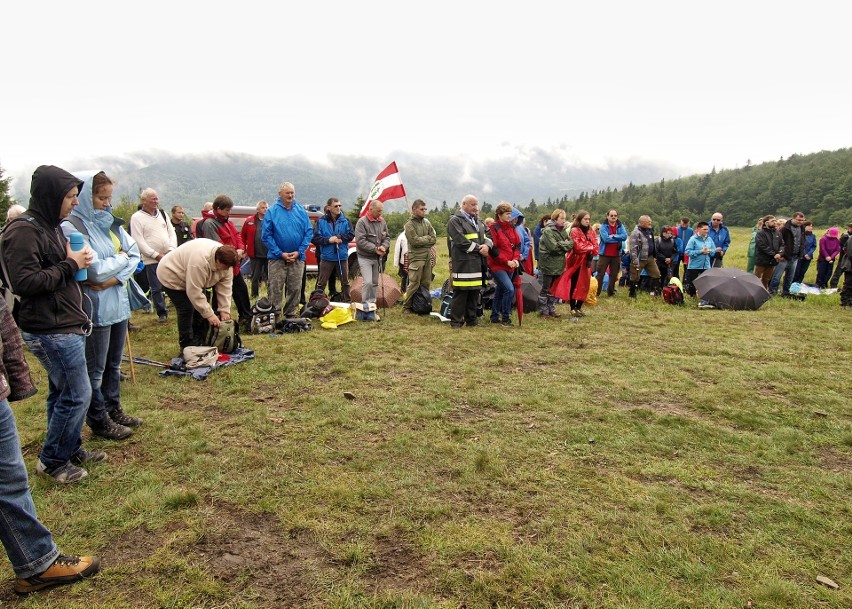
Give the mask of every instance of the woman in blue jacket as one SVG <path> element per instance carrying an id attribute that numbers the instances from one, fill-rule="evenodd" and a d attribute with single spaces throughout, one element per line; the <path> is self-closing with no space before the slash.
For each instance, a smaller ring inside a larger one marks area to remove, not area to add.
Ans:
<path id="1" fill-rule="evenodd" d="M 113 187 L 112 182 L 103 171 L 74 173 L 84 184 L 78 197 L 79 203 L 61 225 L 66 237 L 74 232 L 81 232 L 96 257 L 88 270 L 88 279 L 83 285 L 85 294 L 92 303 L 93 332 L 86 339 L 86 362 L 93 395 L 85 419 L 95 435 L 114 440 L 126 439 L 142 421 L 125 413 L 120 402 L 120 369 L 128 322 L 131 312 L 127 285 L 141 260 L 137 244 L 122 226 L 123 220 L 114 217 L 110 211 Z"/>

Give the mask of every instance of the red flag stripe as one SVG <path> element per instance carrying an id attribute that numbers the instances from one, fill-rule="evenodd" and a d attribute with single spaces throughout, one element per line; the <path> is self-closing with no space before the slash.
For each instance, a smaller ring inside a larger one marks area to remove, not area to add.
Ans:
<path id="1" fill-rule="evenodd" d="M 391 162 L 376 178 L 376 181 L 379 181 L 390 175 L 398 172 L 397 166 L 395 162 Z"/>
<path id="2" fill-rule="evenodd" d="M 402 198 L 406 196 L 406 193 L 402 184 L 397 185 L 393 186 L 387 188 L 381 192 L 377 199 L 382 202 L 393 199 Z"/>

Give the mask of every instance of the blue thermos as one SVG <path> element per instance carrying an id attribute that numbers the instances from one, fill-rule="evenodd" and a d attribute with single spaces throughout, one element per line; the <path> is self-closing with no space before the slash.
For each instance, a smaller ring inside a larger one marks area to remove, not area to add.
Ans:
<path id="1" fill-rule="evenodd" d="M 81 251 L 84 247 L 84 239 L 82 234 L 78 232 L 72 232 L 69 236 L 70 247 L 72 251 Z M 85 281 L 88 277 L 87 268 L 81 268 L 76 271 L 75 278 L 76 281 Z"/>

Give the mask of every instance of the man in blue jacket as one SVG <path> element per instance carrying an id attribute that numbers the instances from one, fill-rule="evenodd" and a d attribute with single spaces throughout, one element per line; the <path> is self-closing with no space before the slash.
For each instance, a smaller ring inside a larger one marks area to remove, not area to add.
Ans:
<path id="1" fill-rule="evenodd" d="M 715 251 L 711 256 L 711 267 L 723 267 L 723 259 L 730 245 L 730 234 L 727 228 L 723 223 L 723 215 L 719 212 L 712 214 L 708 235 L 715 245 Z"/>
<path id="2" fill-rule="evenodd" d="M 679 258 L 674 267 L 674 275 L 680 277 L 680 264 L 683 260 L 685 270 L 688 261 L 685 258 L 685 249 L 695 231 L 690 226 L 690 219 L 685 216 L 681 218 L 680 223 L 676 228 L 675 236 L 678 241 L 679 239 Z"/>
<path id="3" fill-rule="evenodd" d="M 607 296 L 611 297 L 615 295 L 621 260 L 621 254 L 623 246 L 628 237 L 626 229 L 620 220 L 618 210 L 610 209 L 607 215 L 607 222 L 601 224 L 599 238 L 599 254 L 597 266 L 597 277 L 598 281 L 597 296 L 600 296 L 604 282 L 604 276 L 608 271 L 609 275 L 607 287 Z"/>
<path id="4" fill-rule="evenodd" d="M 313 229 L 307 211 L 295 201 L 295 188 L 291 183 L 285 182 L 280 185 L 277 199 L 264 216 L 262 228 L 262 242 L 267 247 L 269 296 L 276 311 L 282 307 L 282 297 L 286 297 L 283 309 L 284 318 L 296 318 L 301 294 L 306 252 L 313 236 Z"/>

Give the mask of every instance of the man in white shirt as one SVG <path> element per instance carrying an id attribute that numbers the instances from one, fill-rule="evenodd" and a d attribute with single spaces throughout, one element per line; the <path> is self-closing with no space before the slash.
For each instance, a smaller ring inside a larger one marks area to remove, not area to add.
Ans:
<path id="1" fill-rule="evenodd" d="M 164 255 L 177 248 L 176 232 L 165 212 L 158 208 L 159 199 L 156 191 L 151 188 L 147 188 L 140 194 L 140 209 L 131 216 L 130 227 L 132 236 L 138 244 L 149 285 L 151 298 L 157 310 L 159 323 L 165 323 L 168 319 L 162 285 L 157 276 L 157 265 Z"/>

